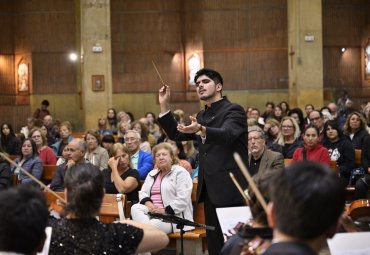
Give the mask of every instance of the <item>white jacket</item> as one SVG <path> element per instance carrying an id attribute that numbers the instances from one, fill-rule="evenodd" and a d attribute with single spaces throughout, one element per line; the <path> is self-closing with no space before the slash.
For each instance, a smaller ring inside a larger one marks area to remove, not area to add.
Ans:
<path id="1" fill-rule="evenodd" d="M 193 210 L 191 198 L 192 188 L 193 186 L 191 177 L 188 171 L 182 167 L 178 165 L 173 165 L 170 171 L 166 175 L 162 177 L 161 188 L 160 186 L 162 200 L 166 213 L 173 211 L 175 216 L 187 219 L 188 220 L 193 221 Z M 139 201 L 144 204 L 147 201 L 151 201 L 150 197 L 151 195 L 151 189 L 158 175 L 159 171 L 157 168 L 149 172 L 141 189 L 139 192 Z M 185 227 L 184 230 L 189 230 L 195 227 Z M 174 224 L 174 230 L 177 228 Z"/>

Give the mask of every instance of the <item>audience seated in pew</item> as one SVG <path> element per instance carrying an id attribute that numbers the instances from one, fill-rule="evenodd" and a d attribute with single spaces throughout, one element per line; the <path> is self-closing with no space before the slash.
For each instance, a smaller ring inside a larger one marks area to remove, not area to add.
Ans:
<path id="1" fill-rule="evenodd" d="M 344 137 L 342 132 L 337 121 L 335 120 L 330 120 L 325 123 L 324 128 L 324 138 L 322 142 L 323 146 L 327 148 L 328 150 L 331 161 L 336 161 L 336 164 L 341 182 L 344 187 L 348 185 L 351 173 L 351 172 L 355 167 L 355 151 L 351 143 Z"/>
<path id="2" fill-rule="evenodd" d="M 96 166 L 101 170 L 106 169 L 108 166 L 108 162 L 109 158 L 108 151 L 100 146 L 100 137 L 99 133 L 95 130 L 90 129 L 85 132 L 85 134 L 84 139 L 87 145 L 87 149 L 85 155 L 85 159 L 89 161 L 92 164 Z"/>
<path id="3" fill-rule="evenodd" d="M 68 169 L 72 167 L 73 165 L 86 164 L 91 164 L 85 160 L 84 157 L 87 147 L 86 142 L 81 139 L 76 138 L 71 141 L 67 146 L 65 146 L 63 150 L 66 151 L 67 155 L 67 161 L 58 166 L 56 171 L 52 179 L 50 186 L 51 190 L 56 191 L 64 191 L 65 186 L 64 185 L 64 181 L 65 175 Z"/>
<path id="4" fill-rule="evenodd" d="M 47 140 L 40 128 L 33 128 L 29 133 L 29 137 L 33 139 L 35 142 L 39 156 L 44 166 L 45 165 L 55 165 L 57 161 L 57 157 L 56 156 L 51 148 L 47 146 Z"/>
<path id="5" fill-rule="evenodd" d="M 249 154 L 248 161 L 248 169 L 252 175 L 258 174 L 259 175 L 263 175 L 268 169 L 272 169 L 278 171 L 283 169 L 284 165 L 284 159 L 282 153 L 272 151 L 266 148 L 265 141 L 265 135 L 261 128 L 257 126 L 253 126 L 248 129 L 248 150 Z"/>
<path id="6" fill-rule="evenodd" d="M 319 130 L 314 124 L 309 124 L 305 129 L 303 136 L 304 142 L 303 147 L 297 148 L 294 153 L 292 163 L 305 160 L 318 162 L 326 165 L 330 167 L 330 161 L 329 154 L 328 150 L 319 143 Z"/>
<path id="7" fill-rule="evenodd" d="M 353 112 L 348 115 L 348 116 L 345 123 L 343 128 L 344 132 L 344 134 L 351 142 L 354 148 L 354 149 L 358 149 L 362 150 L 364 148 L 363 145 L 365 138 L 369 136 L 369 132 L 368 134 L 367 129 L 366 121 L 363 115 L 358 112 Z"/>
<path id="8" fill-rule="evenodd" d="M 280 133 L 278 137 L 275 141 L 271 148 L 271 150 L 279 152 L 283 154 L 284 158 L 292 158 L 295 150 L 302 145 L 302 143 L 300 139 L 300 130 L 298 125 L 295 120 L 291 117 L 286 116 L 282 120 L 280 124 Z"/>
<path id="9" fill-rule="evenodd" d="M 12 177 L 11 168 L 8 162 L 4 158 L 0 156 L 0 191 L 1 191 L 9 187 L 12 183 Z M 5 153 L 1 147 L 0 148 L 0 153 Z"/>
<path id="10" fill-rule="evenodd" d="M 62 154 L 63 148 L 70 142 L 73 140 L 72 131 L 72 127 L 69 121 L 65 121 L 61 123 L 60 128 L 60 137 L 61 139 L 51 146 L 54 152 L 58 157 L 63 155 Z"/>
<path id="11" fill-rule="evenodd" d="M 48 212 L 44 197 L 42 195 L 38 190 L 32 187 L 27 187 L 23 185 L 11 188 L 0 192 L 0 254 L 35 254 L 42 251 L 46 237 L 45 230 L 47 224 L 49 212 Z"/>
<path id="12" fill-rule="evenodd" d="M 129 201 L 133 204 L 138 202 L 139 198 L 138 199 L 139 183 L 140 179 L 139 174 L 137 170 L 131 168 L 131 158 L 128 149 L 123 145 L 119 143 L 115 143 L 112 148 L 112 156 L 108 162 L 109 168 L 103 170 L 104 184 L 105 192 L 109 194 L 114 194 L 121 193 L 126 195 L 128 201 Z"/>
<path id="13" fill-rule="evenodd" d="M 27 171 L 40 181 L 43 173 L 43 165 L 41 160 L 38 156 L 37 148 L 35 143 L 32 139 L 28 138 L 23 141 L 21 148 L 21 154 L 15 161 L 15 163 Z M 31 185 L 38 187 L 38 184 L 32 180 L 32 179 L 21 171 L 16 167 L 12 166 L 12 172 L 19 175 L 19 179 L 22 184 L 26 184 Z"/>
<path id="14" fill-rule="evenodd" d="M 362 167 L 364 168 L 365 172 L 365 176 L 357 181 L 355 185 L 355 199 L 363 199 L 367 198 L 367 195 L 370 188 L 370 136 L 367 136 L 364 140 L 363 144 L 363 148 L 361 152 L 361 159 Z"/>
<path id="15" fill-rule="evenodd" d="M 271 185 L 270 198 L 271 200 L 268 206 L 268 218 L 269 226 L 273 228 L 273 241 L 270 247 L 266 251 L 263 255 L 303 254 L 308 255 L 317 254 L 325 244 L 327 238 L 333 237 L 337 230 L 345 205 L 344 190 L 334 172 L 324 165 L 308 161 L 303 161 L 289 166 L 277 174 Z"/>
<path id="16" fill-rule="evenodd" d="M 171 145 L 167 143 L 161 143 L 153 148 L 153 152 L 155 159 L 156 169 L 150 171 L 139 193 L 139 199 L 140 203 L 133 205 L 131 209 L 131 215 L 133 220 L 139 222 L 153 225 L 167 233 L 177 232 L 176 225 L 162 221 L 158 219 L 150 218 L 148 212 L 173 215 L 193 221 L 193 211 L 191 199 L 192 189 L 192 181 L 190 175 L 183 167 L 179 166 Z M 183 229 L 188 230 L 193 229 L 193 227 L 187 226 Z"/>
<path id="17" fill-rule="evenodd" d="M 113 223 L 109 224 L 100 222 L 95 218 L 98 214 L 100 209 L 104 193 L 103 178 L 101 171 L 95 166 L 91 164 L 76 164 L 69 169 L 66 173 L 65 180 L 65 192 L 67 204 L 62 215 L 62 219 L 58 219 L 50 218 L 49 223 L 53 230 L 51 238 L 50 249 L 50 254 L 132 254 L 161 249 L 166 246 L 168 242 L 168 238 L 166 234 L 160 230 L 152 226 L 126 220 L 119 223 Z"/>
<path id="18" fill-rule="evenodd" d="M 0 146 L 7 154 L 12 155 L 20 155 L 20 141 L 16 136 L 12 127 L 9 123 L 3 123 L 1 126 L 0 142 Z"/>

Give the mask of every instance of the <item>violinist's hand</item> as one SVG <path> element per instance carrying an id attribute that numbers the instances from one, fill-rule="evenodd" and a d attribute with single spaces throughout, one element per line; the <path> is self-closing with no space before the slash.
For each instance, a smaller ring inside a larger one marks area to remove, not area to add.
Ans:
<path id="1" fill-rule="evenodd" d="M 75 161 L 74 161 L 71 159 L 69 159 L 66 164 L 67 168 L 69 168 L 73 166 L 74 164 L 75 166 Z"/>
<path id="2" fill-rule="evenodd" d="M 156 213 L 165 214 L 165 210 L 161 208 L 155 207 L 153 208 L 152 208 L 151 212 Z"/>
<path id="3" fill-rule="evenodd" d="M 189 116 L 190 121 L 191 119 L 191 124 L 187 126 L 186 126 L 182 124 L 178 124 L 177 126 L 177 130 L 182 133 L 194 133 L 198 132 L 200 128 L 200 124 L 198 123 L 196 118 L 192 116 Z"/>
<path id="4" fill-rule="evenodd" d="M 108 161 L 109 168 L 110 167 L 113 171 L 113 169 L 117 169 L 119 160 L 119 158 L 116 159 L 115 157 L 111 157 Z"/>
<path id="5" fill-rule="evenodd" d="M 170 108 L 170 87 L 167 85 L 165 85 L 161 87 L 159 91 L 159 101 L 161 113 L 163 113 L 167 112 Z"/>

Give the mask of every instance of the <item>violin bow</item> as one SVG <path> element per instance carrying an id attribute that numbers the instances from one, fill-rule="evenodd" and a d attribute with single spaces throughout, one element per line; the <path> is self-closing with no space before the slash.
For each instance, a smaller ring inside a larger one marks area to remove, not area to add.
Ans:
<path id="1" fill-rule="evenodd" d="M 22 173 L 28 176 L 29 177 L 43 188 L 45 189 L 52 194 L 57 198 L 63 203 L 65 204 L 66 202 L 64 198 L 63 198 L 55 192 L 53 191 L 47 186 L 39 180 L 26 170 L 20 166 L 12 160 L 4 153 L 0 152 L 0 156 L 10 163 L 12 165 L 20 169 Z"/>
<path id="2" fill-rule="evenodd" d="M 152 62 L 152 63 L 155 70 L 163 86 L 167 87 L 167 85 L 165 85 L 164 80 L 163 80 L 161 75 L 153 59 Z"/>
<path id="3" fill-rule="evenodd" d="M 243 190 L 238 182 L 232 172 L 229 172 L 230 177 L 240 193 L 245 200 L 247 204 L 248 206 L 249 204 L 249 202 L 248 202 L 250 198 Z"/>
<path id="4" fill-rule="evenodd" d="M 247 180 L 251 188 L 256 195 L 257 198 L 267 215 L 267 204 L 258 188 L 254 182 L 245 165 L 241 159 L 240 155 L 236 152 L 235 151 L 233 155 L 235 160 L 238 165 L 244 176 Z"/>

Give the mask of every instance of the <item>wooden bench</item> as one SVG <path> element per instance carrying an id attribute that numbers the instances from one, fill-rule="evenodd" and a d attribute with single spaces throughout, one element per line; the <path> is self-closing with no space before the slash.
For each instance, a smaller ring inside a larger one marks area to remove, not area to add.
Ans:
<path id="1" fill-rule="evenodd" d="M 201 255 L 207 250 L 206 234 L 206 230 L 202 228 L 195 228 L 194 230 L 185 232 L 184 236 L 184 254 Z M 202 224 L 205 224 L 204 205 L 203 203 L 196 205 L 196 201 L 197 183 L 193 183 L 192 196 L 192 201 L 194 206 L 193 213 L 194 222 Z M 175 232 L 177 233 L 172 233 L 168 235 L 169 238 L 176 241 L 176 252 L 178 255 L 181 249 L 181 245 L 180 232 Z"/>
<path id="2" fill-rule="evenodd" d="M 56 171 L 57 167 L 56 165 L 44 165 L 43 168 L 43 174 L 41 179 L 44 181 L 48 182 L 52 182 L 51 181 Z"/>
<path id="3" fill-rule="evenodd" d="M 116 194 L 105 194 L 103 198 L 103 199 L 99 214 L 99 221 L 103 222 L 104 223 L 111 223 L 119 219 L 119 213 L 118 204 L 116 200 Z M 47 201 L 48 206 L 49 206 L 58 199 L 50 192 L 44 192 L 45 197 Z M 126 195 L 122 195 L 122 204 L 124 210 L 124 208 L 126 199 Z M 64 198 L 65 196 L 64 192 L 55 192 L 59 195 Z"/>

